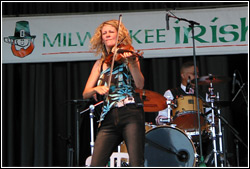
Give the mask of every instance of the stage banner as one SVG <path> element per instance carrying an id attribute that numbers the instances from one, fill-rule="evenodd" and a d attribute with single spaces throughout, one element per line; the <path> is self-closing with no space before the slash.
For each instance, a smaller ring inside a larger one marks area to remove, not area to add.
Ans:
<path id="1" fill-rule="evenodd" d="M 130 12 L 116 13 L 81 14 L 53 16 L 6 17 L 2 18 L 2 63 L 19 63 L 42 62 L 55 62 L 74 61 L 95 60 L 101 56 L 94 56 L 93 51 L 89 51 L 89 41 L 98 25 L 107 20 L 114 19 L 118 19 L 120 14 L 122 14 L 122 21 L 128 29 L 133 42 L 133 47 L 144 52 L 144 58 L 176 57 L 193 56 L 192 30 L 189 23 L 183 20 L 194 21 L 200 25 L 194 25 L 194 33 L 196 56 L 207 55 L 222 55 L 244 53 L 248 53 L 248 7 L 231 7 L 229 8 L 195 9 L 191 10 L 174 10 L 169 13 L 172 17 L 166 18 L 167 11 Z M 169 20 L 169 31 L 167 28 L 167 20 Z M 181 18 L 181 20 L 174 18 L 175 17 Z"/>

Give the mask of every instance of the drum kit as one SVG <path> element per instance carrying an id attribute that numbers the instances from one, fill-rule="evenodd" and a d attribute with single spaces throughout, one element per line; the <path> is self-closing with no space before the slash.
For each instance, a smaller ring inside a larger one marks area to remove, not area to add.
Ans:
<path id="1" fill-rule="evenodd" d="M 223 157 L 222 135 L 220 118 L 216 118 L 215 114 L 220 114 L 220 107 L 229 106 L 231 101 L 219 101 L 219 94 L 215 95 L 213 89 L 213 84 L 227 82 L 230 78 L 219 76 L 210 75 L 201 77 L 198 80 L 198 85 L 209 85 L 209 102 L 203 101 L 203 100 L 192 95 L 182 96 L 179 97 L 174 100 L 169 100 L 156 92 L 143 89 L 141 90 L 137 89 L 136 92 L 140 93 L 141 98 L 144 102 L 144 112 L 157 112 L 167 108 L 168 117 L 162 120 L 165 125 L 154 125 L 146 122 L 145 125 L 145 161 L 144 165 L 147 167 L 191 167 L 198 166 L 200 156 L 197 152 L 199 145 L 199 135 L 205 139 L 210 139 L 213 143 L 214 163 L 213 165 L 217 166 L 217 156 Z M 121 143 L 121 152 L 127 152 L 125 144 Z M 217 150 L 216 144 L 216 136 L 219 136 L 219 150 Z M 223 158 L 220 158 L 220 165 L 223 166 Z M 218 134 L 216 133 L 215 127 L 219 128 Z M 198 111 L 200 114 L 200 120 L 198 120 Z M 210 110 L 206 114 L 205 109 Z M 199 104 L 197 106 L 197 100 Z"/>
<path id="2" fill-rule="evenodd" d="M 209 102 L 200 99 L 192 95 L 182 96 L 174 100 L 168 100 L 160 94 L 153 91 L 142 89 L 136 89 L 136 92 L 139 93 L 144 105 L 144 112 L 157 112 L 166 109 L 168 110 L 168 116 L 165 120 L 163 125 L 155 125 L 145 122 L 145 150 L 144 154 L 145 158 L 145 167 L 188 167 L 201 166 L 198 161 L 201 157 L 197 152 L 198 147 L 201 145 L 199 138 L 205 138 L 211 140 L 213 145 L 212 153 L 214 154 L 213 165 L 217 168 L 217 157 L 219 156 L 220 164 L 222 167 L 226 164 L 223 158 L 224 154 L 223 147 L 221 122 L 217 115 L 220 115 L 220 108 L 226 106 L 230 106 L 230 101 L 219 101 L 219 93 L 214 94 L 213 84 L 227 82 L 230 78 L 212 75 L 210 74 L 209 76 L 205 76 L 198 78 L 198 85 L 209 85 L 208 92 L 209 90 L 208 96 Z M 126 145 L 123 141 L 118 147 L 118 153 L 127 153 Z M 93 134 L 91 137 L 91 152 L 93 152 Z M 128 166 L 128 161 L 123 161 L 124 166 Z M 217 150 L 217 140 L 219 140 L 219 150 Z M 203 109 L 211 109 L 207 113 Z M 93 107 L 88 108 L 93 112 Z M 217 129 L 219 133 L 215 133 Z M 202 165 L 206 167 L 206 164 Z M 93 126 L 93 121 L 91 123 Z M 211 157 L 210 153 L 209 157 Z"/>

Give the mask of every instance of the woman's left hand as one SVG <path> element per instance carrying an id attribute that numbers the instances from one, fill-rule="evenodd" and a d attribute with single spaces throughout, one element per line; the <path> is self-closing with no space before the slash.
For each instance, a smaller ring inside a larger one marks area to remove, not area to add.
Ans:
<path id="1" fill-rule="evenodd" d="M 136 63 L 137 62 L 137 58 L 133 53 L 129 52 L 125 52 L 122 54 L 120 55 L 125 59 L 127 59 L 130 64 Z"/>

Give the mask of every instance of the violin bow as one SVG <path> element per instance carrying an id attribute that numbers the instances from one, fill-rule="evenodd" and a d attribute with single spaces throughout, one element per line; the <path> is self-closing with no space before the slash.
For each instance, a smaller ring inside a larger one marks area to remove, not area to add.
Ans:
<path id="1" fill-rule="evenodd" d="M 112 75 L 114 64 L 115 59 L 117 54 L 117 45 L 119 37 L 120 24 L 122 19 L 122 15 L 120 13 L 119 17 L 118 28 L 116 40 L 114 51 L 114 55 L 113 55 L 110 71 L 110 75 L 108 81 L 108 88 L 110 88 L 111 83 Z M 108 92 L 107 96 L 109 94 Z"/>

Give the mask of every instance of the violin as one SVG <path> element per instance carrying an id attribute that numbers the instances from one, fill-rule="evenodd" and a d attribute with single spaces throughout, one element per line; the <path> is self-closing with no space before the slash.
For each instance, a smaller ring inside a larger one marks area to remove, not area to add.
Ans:
<path id="1" fill-rule="evenodd" d="M 121 54 L 123 54 L 125 52 L 130 52 L 134 55 L 131 57 L 144 57 L 142 56 L 143 54 L 144 53 L 138 50 L 136 53 L 133 46 L 129 45 L 119 44 L 117 47 L 117 55 L 115 59 L 115 61 L 119 62 L 123 62 L 125 61 L 125 57 L 124 59 Z M 104 62 L 108 64 L 111 64 L 113 57 L 114 53 L 112 52 L 111 51 L 107 57 L 106 57 Z"/>

